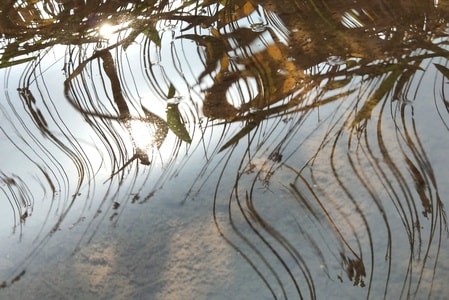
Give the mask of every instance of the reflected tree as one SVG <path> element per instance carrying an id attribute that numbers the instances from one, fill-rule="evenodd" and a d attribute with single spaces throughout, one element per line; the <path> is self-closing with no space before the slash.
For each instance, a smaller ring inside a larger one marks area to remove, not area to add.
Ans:
<path id="1" fill-rule="evenodd" d="M 446 84 L 449 77 L 447 38 L 448 8 L 428 0 L 421 3 L 402 1 L 389 4 L 379 0 L 368 3 L 308 1 L 186 1 L 178 3 L 163 1 L 50 1 L 9 1 L 1 6 L 0 30 L 3 36 L 0 66 L 6 68 L 25 66 L 17 94 L 27 115 L 9 113 L 16 106 L 8 100 L 2 113 L 11 124 L 22 124 L 27 137 L 21 139 L 39 147 L 38 161 L 28 156 L 50 187 L 51 194 L 64 204 L 55 231 L 70 212 L 71 205 L 85 186 L 93 194 L 96 179 L 106 180 L 108 187 L 99 208 L 112 205 L 115 194 L 124 193 L 131 202 L 146 201 L 194 155 L 205 156 L 203 167 L 193 182 L 185 201 L 204 191 L 204 187 L 213 180 L 215 185 L 213 215 L 218 232 L 246 261 L 273 298 L 321 298 L 318 286 L 327 282 L 341 282 L 360 287 L 364 297 L 432 298 L 433 287 L 443 280 L 437 271 L 442 247 L 448 232 L 443 194 L 444 159 L 427 136 L 426 125 L 431 122 L 438 134 L 446 134 L 448 127 Z M 99 164 L 92 162 L 83 144 L 74 137 L 71 125 L 58 115 L 58 107 L 48 87 L 47 71 L 40 66 L 63 45 L 61 90 L 70 106 L 95 135 L 95 148 L 104 160 Z M 34 200 L 25 182 L 19 175 L 1 172 L 2 191 L 11 204 L 17 226 L 29 217 Z M 73 194 L 67 191 L 72 181 L 53 150 L 64 154 L 75 167 L 78 177 Z M 155 164 L 165 165 L 164 174 L 150 189 L 144 187 Z M 34 132 L 26 130 L 25 117 L 57 148 L 46 149 Z M 429 287 L 423 283 L 430 269 L 435 271 Z M 11 143 L 15 141 L 5 124 L 1 130 Z M 132 196 L 128 186 L 137 187 L 141 194 Z M 425 102 L 431 88 L 434 107 Z M 103 167 L 111 169 L 105 178 L 98 175 Z M 107 36 L 99 34 L 106 24 L 110 30 Z M 407 264 L 402 266 L 403 252 L 407 252 Z M 400 273 L 400 283 L 389 278 Z M 168 158 L 162 158 L 162 151 L 170 151 Z M 67 194 L 56 196 L 58 190 L 65 190 Z M 217 141 L 209 137 L 218 133 Z"/>

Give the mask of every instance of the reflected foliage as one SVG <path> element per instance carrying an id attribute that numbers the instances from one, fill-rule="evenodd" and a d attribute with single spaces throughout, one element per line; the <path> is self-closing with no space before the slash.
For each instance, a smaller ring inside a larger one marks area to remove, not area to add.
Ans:
<path id="1" fill-rule="evenodd" d="M 351 294 L 367 298 L 430 298 L 446 293 L 444 273 L 449 257 L 443 251 L 448 233 L 445 207 L 447 164 L 444 153 L 448 124 L 448 33 L 449 6 L 431 1 L 411 1 L 356 3 L 352 1 L 191 1 L 41 1 L 7 1 L 1 4 L 0 31 L 3 37 L 0 64 L 5 74 L 6 98 L 0 105 L 4 120 L 0 128 L 12 148 L 19 149 L 34 171 L 34 178 L 2 170 L 0 190 L 12 209 L 14 231 L 31 216 L 37 197 L 50 198 L 57 204 L 58 219 L 42 240 L 48 240 L 71 215 L 72 205 L 84 194 L 87 203 L 73 224 L 85 217 L 101 184 L 106 186 L 96 207 L 98 212 L 87 227 L 85 240 L 91 240 L 104 218 L 97 218 L 102 209 L 118 209 L 117 194 L 127 203 L 146 202 L 187 167 L 191 158 L 200 156 L 204 165 L 190 184 L 184 202 L 205 194 L 213 199 L 213 218 L 218 232 L 246 261 L 272 298 L 323 298 L 335 291 L 322 291 L 322 286 L 337 287 L 342 297 Z M 17 90 L 10 90 L 12 68 L 22 68 Z M 62 68 L 61 79 L 53 83 L 49 69 Z M 81 125 L 88 133 L 79 139 Z M 212 195 L 207 188 L 210 183 L 216 188 Z M 7 287 L 15 280 L 8 280 L 0 286 Z M 104 34 L 106 22 L 112 31 Z M 63 113 L 61 101 L 68 105 Z M 115 213 L 110 221 L 119 221 Z M 40 188 L 39 196 L 31 190 Z"/>

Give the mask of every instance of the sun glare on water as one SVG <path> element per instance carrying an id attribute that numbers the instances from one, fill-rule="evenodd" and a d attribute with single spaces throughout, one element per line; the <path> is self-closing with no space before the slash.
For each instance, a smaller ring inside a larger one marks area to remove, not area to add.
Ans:
<path id="1" fill-rule="evenodd" d="M 145 122 L 140 120 L 131 120 L 128 125 L 129 130 L 134 143 L 136 148 L 139 148 L 143 150 L 149 150 L 152 146 L 154 142 L 154 129 Z"/>
<path id="2" fill-rule="evenodd" d="M 99 31 L 99 35 L 104 38 L 107 39 L 111 38 L 114 32 L 114 27 L 109 23 L 105 23 L 100 27 Z"/>

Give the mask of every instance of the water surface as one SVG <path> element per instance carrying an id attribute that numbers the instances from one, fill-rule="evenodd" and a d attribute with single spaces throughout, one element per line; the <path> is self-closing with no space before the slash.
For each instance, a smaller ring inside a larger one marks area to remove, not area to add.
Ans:
<path id="1" fill-rule="evenodd" d="M 10 1 L 0 6 L 2 96 L 0 100 L 0 297 L 11 299 L 274 299 L 361 299 L 365 298 L 444 299 L 449 292 L 446 284 L 449 261 L 446 212 L 449 170 L 445 151 L 448 147 L 448 11 L 447 3 L 400 1 L 393 4 L 375 0 L 368 4 L 351 1 L 127 1 L 47 1 Z"/>

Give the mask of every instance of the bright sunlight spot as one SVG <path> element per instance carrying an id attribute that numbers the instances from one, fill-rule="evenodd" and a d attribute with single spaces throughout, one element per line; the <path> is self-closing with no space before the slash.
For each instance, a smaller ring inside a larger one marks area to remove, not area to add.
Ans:
<path id="1" fill-rule="evenodd" d="M 136 148 L 148 150 L 151 148 L 154 142 L 154 128 L 147 123 L 143 121 L 139 120 L 130 120 L 129 123 L 129 130 Z"/>
<path id="2" fill-rule="evenodd" d="M 109 23 L 105 23 L 100 27 L 99 32 L 100 36 L 106 39 L 112 38 L 111 37 L 114 31 L 114 27 Z"/>

